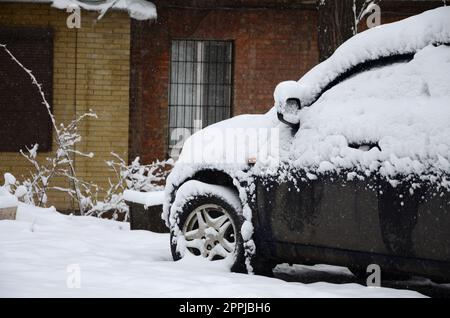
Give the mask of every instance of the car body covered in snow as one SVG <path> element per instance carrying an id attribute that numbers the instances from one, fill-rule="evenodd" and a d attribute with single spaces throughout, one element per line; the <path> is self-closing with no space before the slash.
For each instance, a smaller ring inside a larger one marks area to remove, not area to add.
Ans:
<path id="1" fill-rule="evenodd" d="M 346 266 L 356 272 L 364 272 L 368 264 L 378 264 L 383 272 L 422 275 L 450 281 L 450 8 L 442 7 L 398 22 L 373 28 L 357 35 L 346 42 L 327 60 L 318 65 L 299 80 L 280 83 L 274 92 L 275 106 L 265 115 L 242 115 L 210 126 L 196 133 L 186 141 L 179 159 L 167 181 L 163 218 L 171 231 L 172 252 L 176 260 L 183 257 L 187 251 L 213 259 L 231 259 L 232 270 L 270 274 L 273 265 L 280 262 L 313 264 L 322 263 Z"/>

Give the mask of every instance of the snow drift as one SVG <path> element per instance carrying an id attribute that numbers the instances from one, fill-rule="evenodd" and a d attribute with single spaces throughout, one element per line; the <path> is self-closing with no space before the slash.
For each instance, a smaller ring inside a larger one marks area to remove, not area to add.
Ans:
<path id="1" fill-rule="evenodd" d="M 289 283 L 278 279 L 230 273 L 223 261 L 212 262 L 194 257 L 186 257 L 181 261 L 173 262 L 168 243 L 169 235 L 154 233 L 147 231 L 130 231 L 127 223 L 91 217 L 62 215 L 53 208 L 45 209 L 30 206 L 20 203 L 16 221 L 6 220 L 0 221 L 0 297 L 183 297 L 343 297 L 424 297 L 413 291 L 384 288 L 368 288 L 355 283 L 345 284 L 334 284 L 323 282 L 313 284 Z M 79 280 L 80 288 L 68 288 L 71 275 L 77 268 L 80 272 Z M 289 272 L 301 272 L 301 269 L 288 268 Z"/>

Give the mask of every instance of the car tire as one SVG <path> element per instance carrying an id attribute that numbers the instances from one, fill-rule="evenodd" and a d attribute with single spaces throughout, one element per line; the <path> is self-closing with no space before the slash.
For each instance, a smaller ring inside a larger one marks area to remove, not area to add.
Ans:
<path id="1" fill-rule="evenodd" d="M 171 250 L 174 261 L 181 259 L 187 251 L 197 256 L 201 256 L 206 257 L 211 260 L 227 258 L 230 256 L 232 272 L 246 273 L 243 239 L 241 233 L 241 229 L 244 219 L 232 205 L 220 196 L 212 192 L 194 195 L 179 208 L 180 211 L 176 219 L 176 226 L 171 226 L 170 233 Z M 228 227 L 221 232 L 218 226 L 223 220 L 227 220 L 220 226 L 224 227 L 229 222 Z M 183 239 L 183 244 L 180 244 L 179 238 L 180 232 Z M 227 257 L 223 257 L 225 252 L 229 253 Z M 240 202 L 236 193 L 237 202 Z M 230 249 L 232 242 L 233 250 Z M 199 223 L 199 214 L 201 219 Z"/>

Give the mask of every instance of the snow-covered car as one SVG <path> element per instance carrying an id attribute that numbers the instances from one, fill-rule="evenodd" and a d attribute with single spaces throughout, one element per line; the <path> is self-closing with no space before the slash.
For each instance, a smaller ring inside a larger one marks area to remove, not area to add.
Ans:
<path id="1" fill-rule="evenodd" d="M 273 266 L 281 262 L 311 264 L 322 263 L 345 266 L 357 273 L 365 270 L 370 263 L 379 265 L 383 273 L 415 274 L 450 281 L 450 7 L 441 7 L 401 21 L 376 27 L 356 35 L 340 46 L 330 58 L 316 66 L 299 80 L 280 83 L 274 91 L 275 105 L 268 113 L 261 115 L 242 115 L 210 126 L 196 133 L 187 140 L 166 185 L 165 202 L 162 216 L 171 232 L 171 246 L 175 261 L 188 253 L 213 259 L 229 260 L 232 271 L 270 274 Z"/>

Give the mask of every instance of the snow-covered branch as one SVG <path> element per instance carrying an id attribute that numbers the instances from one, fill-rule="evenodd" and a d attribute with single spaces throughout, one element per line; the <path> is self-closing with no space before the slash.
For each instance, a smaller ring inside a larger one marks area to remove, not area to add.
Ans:
<path id="1" fill-rule="evenodd" d="M 50 106 L 42 89 L 42 85 L 38 82 L 32 71 L 26 68 L 12 53 L 4 44 L 0 45 L 11 58 L 30 78 L 33 85 L 37 88 L 52 124 L 54 133 L 54 140 L 57 147 L 53 157 L 46 157 L 46 164 L 40 164 L 37 160 L 36 155 L 38 148 L 38 144 L 36 144 L 27 152 L 21 151 L 21 153 L 33 166 L 35 171 L 31 173 L 31 178 L 25 181 L 23 185 L 27 188 L 28 200 L 41 206 L 46 204 L 46 191 L 49 181 L 55 176 L 63 176 L 71 183 L 71 191 L 67 192 L 72 194 L 78 204 L 78 208 L 82 214 L 85 209 L 83 202 L 83 188 L 86 188 L 86 184 L 77 177 L 72 158 L 76 155 L 92 158 L 93 153 L 83 153 L 76 149 L 76 144 L 81 141 L 81 136 L 77 130 L 78 124 L 87 117 L 98 117 L 92 110 L 83 114 L 72 121 L 67 126 L 62 123 L 58 124 Z"/>
<path id="2" fill-rule="evenodd" d="M 33 169 L 30 173 L 30 177 L 21 183 L 17 181 L 15 177 L 10 174 L 5 175 L 5 187 L 23 201 L 30 204 L 41 206 L 47 206 L 47 190 L 59 191 L 66 194 L 76 202 L 78 211 L 83 215 L 93 215 L 100 216 L 106 212 L 112 212 L 115 217 L 121 213 L 125 213 L 124 219 L 128 219 L 128 209 L 122 197 L 122 193 L 126 188 L 145 192 L 158 190 L 162 189 L 165 179 L 173 165 L 172 160 L 155 162 L 147 165 L 142 165 L 138 156 L 129 166 L 117 153 L 112 152 L 113 160 L 106 161 L 106 165 L 115 173 L 115 180 L 108 179 L 109 187 L 102 201 L 98 199 L 100 187 L 94 183 L 83 180 L 77 176 L 74 166 L 75 156 L 91 158 L 95 155 L 91 152 L 82 152 L 75 147 L 82 139 L 77 127 L 83 119 L 98 117 L 92 110 L 79 116 L 67 124 L 58 123 L 45 96 L 41 86 L 32 72 L 22 65 L 4 45 L 0 43 L 0 47 L 4 49 L 15 63 L 21 67 L 29 76 L 33 84 L 39 91 L 44 105 L 51 120 L 54 132 L 54 137 L 57 148 L 51 156 L 46 157 L 44 163 L 37 160 L 38 144 L 20 151 L 23 157 L 32 165 Z M 52 182 L 55 176 L 67 181 L 68 187 L 53 184 Z"/>
<path id="3" fill-rule="evenodd" d="M 92 205 L 86 214 L 89 215 L 101 216 L 107 212 L 111 212 L 114 219 L 120 214 L 124 214 L 123 219 L 128 220 L 128 207 L 125 203 L 122 194 L 126 189 L 137 190 L 135 191 L 146 192 L 162 190 L 165 179 L 173 166 L 173 160 L 159 161 L 146 165 L 142 165 L 138 156 L 129 166 L 118 154 L 111 152 L 113 159 L 106 161 L 106 165 L 115 173 L 115 180 L 108 179 L 109 183 L 109 187 L 103 200 L 101 201 L 92 201 Z"/>

